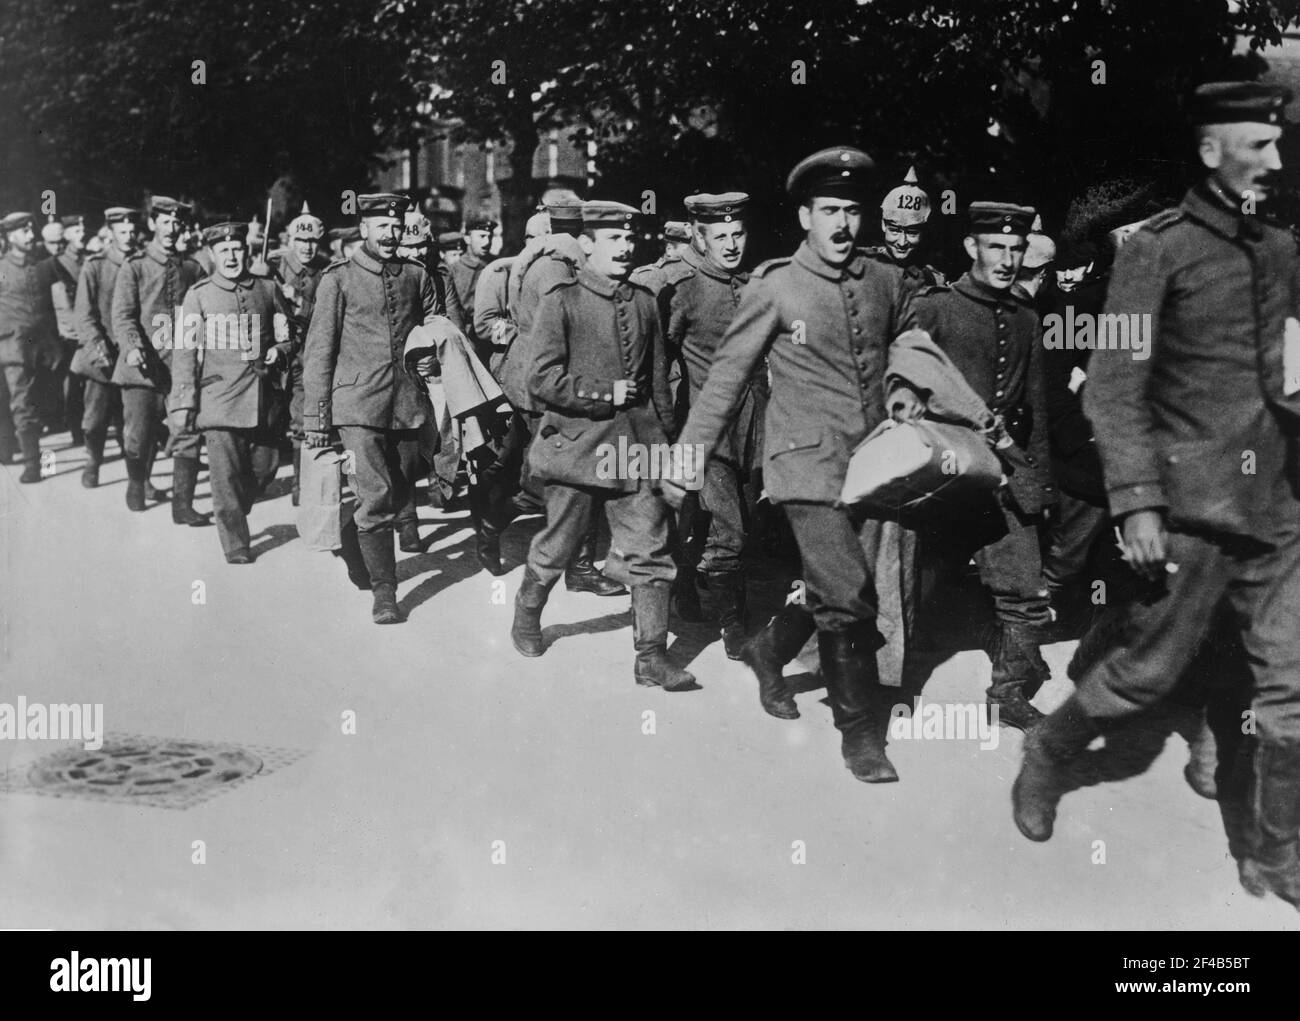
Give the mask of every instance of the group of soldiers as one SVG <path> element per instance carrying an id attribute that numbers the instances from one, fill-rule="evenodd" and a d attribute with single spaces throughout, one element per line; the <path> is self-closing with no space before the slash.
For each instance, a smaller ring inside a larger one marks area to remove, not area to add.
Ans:
<path id="1" fill-rule="evenodd" d="M 1230 634 L 1252 683 L 1238 694 L 1252 721 L 1248 762 L 1228 738 L 1191 781 L 1210 797 L 1244 786 L 1252 837 L 1239 859 L 1244 886 L 1300 904 L 1300 520 L 1295 463 L 1300 391 L 1300 294 L 1293 237 L 1255 213 L 1275 185 L 1285 91 L 1249 82 L 1201 86 L 1192 105 L 1204 177 L 1176 207 L 1114 233 L 1104 273 L 1095 247 L 1059 254 L 1032 206 L 976 200 L 967 206 L 966 271 L 950 282 L 924 258 L 930 200 L 912 172 L 880 202 L 882 245 L 858 245 L 875 185 L 873 160 L 852 146 L 823 149 L 795 165 L 785 184 L 806 238 L 795 253 L 749 269 L 746 193 L 698 193 L 684 199 L 687 219 L 666 224 L 664 256 L 637 267 L 635 209 L 555 191 L 529 222 L 521 253 L 490 259 L 495 223 L 477 219 L 451 240 L 465 250 L 453 263 L 409 198 L 389 193 L 360 196 L 358 227 L 332 262 L 321 254 L 324 224 L 307 213 L 291 222 L 284 251 L 259 261 L 244 222 L 223 222 L 202 230 L 203 264 L 177 242 L 189 233 L 184 205 L 155 196 L 142 245 L 132 209 L 107 209 L 108 244 L 71 274 L 88 486 L 96 484 L 107 429 L 120 417 L 132 510 L 162 496 L 148 481 L 163 435 L 173 460 L 172 518 L 181 525 L 207 524 L 192 504 L 200 447 L 206 443 L 217 527 L 228 562 L 251 563 L 246 513 L 275 473 L 286 429 L 295 443 L 295 479 L 303 459 L 342 445 L 356 504 L 337 548 L 353 584 L 372 593 L 372 620 L 399 623 L 394 546 L 418 552 L 417 481 L 429 472 L 431 499 L 450 502 L 464 478 L 478 562 L 501 575 L 501 535 L 517 517 L 541 514 L 514 604 L 512 644 L 525 657 L 546 653 L 541 617 L 555 583 L 608 597 L 630 591 L 635 682 L 677 692 L 698 686 L 667 654 L 670 612 L 697 621 L 701 585 L 717 613 L 725 653 L 756 673 L 763 710 L 782 720 L 800 715 L 783 670 L 814 636 L 846 768 L 866 783 L 898 780 L 885 748 L 893 696 L 881 676 L 886 571 L 917 585 L 908 561 L 975 570 L 992 603 L 990 702 L 1002 724 L 1026 731 L 1024 763 L 1012 789 L 1015 822 L 1030 840 L 1048 840 L 1074 762 L 1099 733 L 1169 697 L 1209 635 Z M 1002 483 L 961 504 L 898 520 L 841 498 L 854 449 L 883 429 L 945 417 L 965 405 L 1003 469 Z M 12 213 L 0 225 L 8 244 L 0 277 L 0 352 L 27 483 L 41 477 L 30 391 L 36 363 L 63 333 L 43 323 L 59 273 L 32 259 L 32 216 Z M 1046 717 L 1031 702 L 1051 673 L 1040 653 L 1068 590 L 1103 556 L 1114 524 L 1130 596 L 1076 656 L 1076 692 Z M 806 595 L 751 632 L 746 567 L 758 505 L 781 507 L 798 549 Z M 1045 343 L 1044 318 L 1059 313 L 1147 318 L 1151 346 Z M 672 471 L 608 471 L 610 450 L 671 448 Z M 238 343 L 212 343 L 211 322 L 243 322 Z M 602 510 L 610 536 L 603 570 L 594 565 Z M 179 320 L 204 324 L 203 343 L 189 343 Z M 703 451 L 701 472 L 682 470 L 690 450 Z"/>

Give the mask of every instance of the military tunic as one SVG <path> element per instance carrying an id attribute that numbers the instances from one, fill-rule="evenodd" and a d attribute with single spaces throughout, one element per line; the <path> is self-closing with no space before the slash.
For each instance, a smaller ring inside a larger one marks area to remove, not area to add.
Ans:
<path id="1" fill-rule="evenodd" d="M 116 279 L 125 258 L 115 243 L 110 243 L 104 250 L 86 259 L 79 279 L 74 309 L 78 330 L 79 348 L 73 359 L 72 370 L 86 379 L 82 431 L 100 445 L 111 422 L 121 416 L 121 391 L 110 381 L 118 355 L 118 347 L 112 337 L 112 304 Z"/>
<path id="2" fill-rule="evenodd" d="M 1111 510 L 1117 518 L 1139 511 L 1163 511 L 1168 526 L 1168 560 L 1179 567 L 1132 607 L 1124 639 L 1086 673 L 1079 685 L 1080 702 L 1097 719 L 1124 717 L 1162 699 L 1179 679 L 1225 601 L 1239 623 L 1254 681 L 1253 707 L 1260 740 L 1266 744 L 1300 742 L 1300 520 L 1295 454 L 1300 398 L 1300 379 L 1286 379 L 1286 351 L 1300 361 L 1300 325 L 1296 321 L 1296 251 L 1290 233 L 1223 205 L 1202 185 L 1191 190 L 1178 207 L 1149 219 L 1118 252 L 1105 305 L 1107 315 L 1149 317 L 1152 341 L 1148 357 L 1135 359 L 1133 349 L 1094 350 L 1083 402 L 1101 453 Z"/>
<path id="3" fill-rule="evenodd" d="M 510 315 L 508 303 L 508 289 L 510 270 L 515 260 L 512 256 L 495 260 L 485 268 L 476 288 L 473 312 L 474 333 L 479 340 L 481 361 L 485 353 L 489 370 L 496 376 L 505 354 L 513 344 L 518 334 L 517 326 Z"/>
<path id="4" fill-rule="evenodd" d="M 931 265 L 913 262 L 902 266 L 905 284 L 919 291 L 926 287 L 946 286 L 949 282 L 943 273 Z M 885 265 L 899 265 L 893 258 L 885 246 L 871 246 L 864 250 L 869 257 Z"/>
<path id="5" fill-rule="evenodd" d="M 272 278 L 278 282 L 285 298 L 289 303 L 296 326 L 296 343 L 290 360 L 290 395 L 289 412 L 291 425 L 296 443 L 300 441 L 302 433 L 302 413 L 304 398 L 303 384 L 302 343 L 309 326 L 321 275 L 330 262 L 319 255 L 307 264 L 302 263 L 291 249 L 269 259 Z"/>
<path id="6" fill-rule="evenodd" d="M 34 387 L 38 368 L 55 363 L 58 356 L 58 340 L 55 313 L 50 289 L 52 276 L 45 264 L 12 248 L 0 258 L 0 365 L 3 369 L 9 414 L 15 434 L 21 439 L 25 434 L 33 438 L 28 442 L 38 442 L 40 424 Z"/>
<path id="7" fill-rule="evenodd" d="M 517 327 L 516 341 L 506 353 L 499 367 L 501 387 L 516 409 L 535 415 L 540 412 L 529 389 L 529 367 L 533 361 L 532 340 L 533 324 L 542 296 L 558 283 L 575 278 L 586 260 L 575 237 L 563 234 L 553 234 L 531 241 L 520 254 L 510 268 L 508 287 L 508 309 Z"/>

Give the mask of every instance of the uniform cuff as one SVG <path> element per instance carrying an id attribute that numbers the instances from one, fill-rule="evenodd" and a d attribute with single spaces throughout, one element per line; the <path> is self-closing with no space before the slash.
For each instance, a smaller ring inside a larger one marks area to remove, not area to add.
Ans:
<path id="1" fill-rule="evenodd" d="M 1138 511 L 1168 508 L 1168 502 L 1161 485 L 1155 482 L 1145 482 L 1110 488 L 1108 492 L 1108 500 L 1113 518 L 1121 517 Z"/>

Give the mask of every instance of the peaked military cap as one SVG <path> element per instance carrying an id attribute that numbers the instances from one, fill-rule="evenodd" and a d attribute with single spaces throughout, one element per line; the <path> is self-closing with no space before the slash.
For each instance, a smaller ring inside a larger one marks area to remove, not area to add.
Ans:
<path id="1" fill-rule="evenodd" d="M 210 246 L 225 241 L 235 240 L 243 242 L 247 240 L 249 228 L 247 223 L 236 221 L 227 221 L 207 227 L 202 232 L 202 240 L 204 244 Z"/>
<path id="2" fill-rule="evenodd" d="M 592 201 L 582 204 L 582 222 L 584 228 L 604 228 L 633 229 L 637 215 L 637 210 L 625 204 L 611 201 Z"/>
<path id="3" fill-rule="evenodd" d="M 84 226 L 84 217 L 81 215 L 69 215 L 61 218 L 60 223 L 65 228 L 77 226 Z"/>
<path id="4" fill-rule="evenodd" d="M 737 191 L 718 194 L 702 193 L 685 197 L 684 203 L 688 212 L 696 222 L 730 222 L 742 215 L 749 198 L 747 193 Z"/>
<path id="5" fill-rule="evenodd" d="M 565 233 L 567 229 L 580 228 L 583 218 L 583 203 L 574 195 L 559 196 L 548 201 L 544 207 L 550 218 L 552 230 L 558 233 Z"/>
<path id="6" fill-rule="evenodd" d="M 180 202 L 172 197 L 154 195 L 150 200 L 149 211 L 151 216 L 159 213 L 175 215 L 179 217 L 190 215 L 193 211 L 193 206 L 189 204 Z"/>
<path id="7" fill-rule="evenodd" d="M 683 221 L 666 221 L 663 228 L 663 235 L 666 240 L 677 242 L 685 242 L 691 239 L 689 223 Z"/>
<path id="8" fill-rule="evenodd" d="M 463 242 L 463 237 L 460 232 L 452 231 L 450 232 L 443 232 L 438 235 L 438 246 L 441 251 L 448 251 L 455 250 L 461 247 Z"/>
<path id="9" fill-rule="evenodd" d="M 136 216 L 136 210 L 126 207 L 110 207 L 104 210 L 104 215 L 105 223 L 110 225 L 115 223 L 133 221 Z"/>
<path id="10" fill-rule="evenodd" d="M 25 212 L 11 212 L 0 219 L 0 231 L 6 233 L 18 230 L 31 225 L 33 221 L 33 215 Z"/>
<path id="11" fill-rule="evenodd" d="M 931 211 L 930 201 L 927 193 L 919 187 L 918 179 L 914 167 L 910 167 L 903 183 L 887 193 L 881 205 L 882 221 L 896 227 L 914 227 L 922 225 L 927 222 Z"/>
<path id="12" fill-rule="evenodd" d="M 411 206 L 411 200 L 404 196 L 392 193 L 377 193 L 357 196 L 358 206 L 360 217 L 375 217 L 384 216 L 402 219 L 406 211 Z"/>
<path id="13" fill-rule="evenodd" d="M 328 232 L 330 240 L 337 240 L 345 244 L 354 241 L 360 240 L 360 228 L 356 226 L 347 227 L 333 228 Z"/>
<path id="14" fill-rule="evenodd" d="M 1283 109 L 1293 98 L 1292 90 L 1286 87 L 1246 81 L 1242 82 L 1214 82 L 1201 85 L 1194 92 L 1191 104 L 1192 121 L 1197 125 L 1249 122 L 1277 125 L 1283 122 Z"/>
<path id="15" fill-rule="evenodd" d="M 875 164 L 866 153 L 851 147 L 834 147 L 819 151 L 800 161 L 788 175 L 786 187 L 789 194 L 799 200 L 820 196 L 861 200 L 867 189 L 868 177 Z"/>
<path id="16" fill-rule="evenodd" d="M 469 233 L 475 231 L 486 231 L 490 233 L 496 230 L 497 223 L 489 217 L 485 216 L 477 216 L 466 221 L 465 228 L 465 233 Z"/>
<path id="17" fill-rule="evenodd" d="M 986 234 L 991 233 L 1027 236 L 1037 214 L 1034 208 L 1009 203 L 987 202 L 972 202 L 969 208 L 970 234 Z"/>

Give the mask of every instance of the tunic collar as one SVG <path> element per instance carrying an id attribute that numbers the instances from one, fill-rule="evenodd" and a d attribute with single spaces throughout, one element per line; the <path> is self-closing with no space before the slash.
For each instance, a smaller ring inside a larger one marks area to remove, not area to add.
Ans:
<path id="1" fill-rule="evenodd" d="M 220 273 L 215 271 L 207 278 L 217 286 L 225 291 L 232 292 L 238 290 L 251 290 L 254 285 L 255 277 L 250 273 L 246 271 L 241 277 L 236 280 L 229 279 Z"/>
<path id="2" fill-rule="evenodd" d="M 468 252 L 462 255 L 458 261 L 460 265 L 467 266 L 470 270 L 478 269 L 485 265 L 484 261 Z"/>
<path id="3" fill-rule="evenodd" d="M 595 293 L 607 298 L 612 298 L 621 288 L 625 293 L 630 289 L 626 279 L 618 281 L 597 272 L 585 264 L 577 275 L 581 284 Z"/>
<path id="4" fill-rule="evenodd" d="M 34 264 L 35 260 L 31 259 L 28 255 L 19 251 L 15 248 L 11 248 L 3 257 L 21 268 L 26 268 Z"/>
<path id="5" fill-rule="evenodd" d="M 146 254 L 156 262 L 165 266 L 171 260 L 181 260 L 181 255 L 177 252 L 168 252 L 155 240 L 150 240 L 144 250 Z"/>
<path id="6" fill-rule="evenodd" d="M 686 260 L 700 272 L 717 281 L 729 284 L 734 280 L 741 283 L 746 281 L 748 274 L 743 271 L 729 272 L 719 269 L 711 264 L 707 258 L 698 255 L 692 251 L 693 259 Z"/>
<path id="7" fill-rule="evenodd" d="M 362 268 L 374 274 L 381 274 L 386 271 L 391 275 L 400 274 L 403 260 L 397 258 L 384 262 L 376 259 L 368 253 L 364 245 L 356 247 L 351 257 L 352 261 Z"/>
<path id="8" fill-rule="evenodd" d="M 953 284 L 953 288 L 968 297 L 982 304 L 993 306 L 1000 305 L 1014 306 L 1025 302 L 1009 290 L 998 290 L 976 281 L 968 271 Z"/>
<path id="9" fill-rule="evenodd" d="M 847 262 L 841 266 L 831 266 L 812 250 L 806 239 L 795 253 L 794 260 L 807 270 L 830 281 L 839 282 L 846 278 L 861 279 L 865 271 L 867 257 L 861 249 L 854 249 Z"/>
<path id="10" fill-rule="evenodd" d="M 1208 179 L 1187 192 L 1181 206 L 1190 216 L 1224 237 L 1230 239 L 1257 237 L 1259 232 L 1258 224 L 1255 218 L 1242 215 L 1238 209 L 1227 207 L 1228 197 L 1214 191 Z"/>

